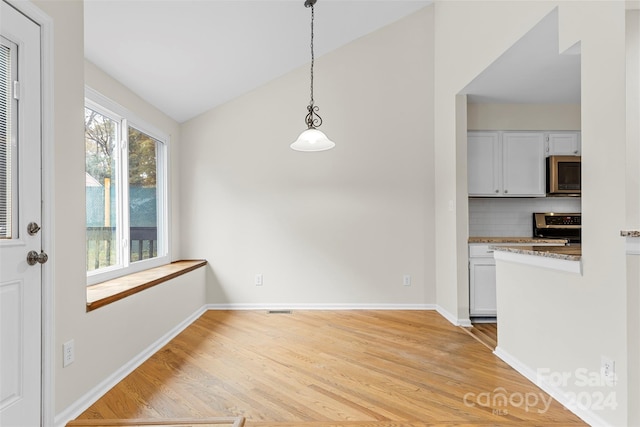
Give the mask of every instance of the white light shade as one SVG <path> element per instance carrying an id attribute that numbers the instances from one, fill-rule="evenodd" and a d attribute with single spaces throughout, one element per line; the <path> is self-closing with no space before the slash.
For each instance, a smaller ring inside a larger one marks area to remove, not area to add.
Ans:
<path id="1" fill-rule="evenodd" d="M 324 133 L 316 129 L 311 128 L 302 132 L 296 141 L 290 145 L 293 150 L 311 152 L 328 150 L 334 147 L 335 143 L 328 139 Z"/>

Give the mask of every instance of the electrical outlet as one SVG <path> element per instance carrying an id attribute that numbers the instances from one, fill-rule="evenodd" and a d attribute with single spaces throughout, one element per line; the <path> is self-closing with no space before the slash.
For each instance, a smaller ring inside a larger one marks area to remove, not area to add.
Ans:
<path id="1" fill-rule="evenodd" d="M 74 348 L 74 340 L 70 340 L 63 344 L 63 367 L 66 367 L 73 363 L 75 359 Z"/>
<path id="2" fill-rule="evenodd" d="M 410 286 L 411 284 L 411 276 L 409 275 L 403 275 L 403 285 L 406 286 Z"/>
<path id="3" fill-rule="evenodd" d="M 606 382 L 615 383 L 616 379 L 615 372 L 615 361 L 605 356 L 601 356 L 601 373 Z"/>
<path id="4" fill-rule="evenodd" d="M 255 285 L 258 286 L 262 286 L 263 284 L 263 275 L 261 274 L 255 274 L 254 281 Z"/>

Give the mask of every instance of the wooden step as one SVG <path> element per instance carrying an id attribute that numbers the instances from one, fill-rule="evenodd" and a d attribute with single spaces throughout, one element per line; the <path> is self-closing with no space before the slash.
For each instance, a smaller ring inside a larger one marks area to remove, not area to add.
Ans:
<path id="1" fill-rule="evenodd" d="M 255 422 L 247 421 L 244 427 L 498 427 L 519 426 L 523 425 L 521 421 L 513 421 L 505 420 L 505 422 L 496 423 L 486 422 L 470 423 L 450 422 L 439 422 L 435 423 L 431 422 L 413 421 L 363 421 L 341 422 L 320 422 L 316 421 L 312 422 Z M 526 424 L 529 427 L 539 426 L 540 427 L 575 427 L 576 423 L 550 422 Z"/>
<path id="2" fill-rule="evenodd" d="M 244 417 L 218 417 L 210 418 L 185 418 L 163 419 L 152 419 L 148 418 L 142 419 L 79 419 L 68 422 L 66 427 L 240 427 L 244 426 Z"/>

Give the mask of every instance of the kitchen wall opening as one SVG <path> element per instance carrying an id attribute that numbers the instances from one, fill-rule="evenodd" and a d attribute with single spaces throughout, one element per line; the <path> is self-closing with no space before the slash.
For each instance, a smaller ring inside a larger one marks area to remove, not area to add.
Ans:
<path id="1" fill-rule="evenodd" d="M 471 323 L 495 323 L 499 314 L 496 302 L 495 265 L 491 245 L 564 246 L 568 241 L 541 241 L 534 236 L 534 213 L 567 213 L 575 222 L 581 219 L 581 200 L 579 191 L 569 197 L 558 197 L 547 190 L 548 156 L 571 156 L 581 160 L 581 106 L 580 43 L 559 54 L 558 13 L 556 9 L 545 17 L 502 55 L 467 85 L 461 93 L 467 95 L 467 146 L 469 261 L 469 309 Z M 580 250 L 580 243 L 573 240 L 570 244 Z"/>

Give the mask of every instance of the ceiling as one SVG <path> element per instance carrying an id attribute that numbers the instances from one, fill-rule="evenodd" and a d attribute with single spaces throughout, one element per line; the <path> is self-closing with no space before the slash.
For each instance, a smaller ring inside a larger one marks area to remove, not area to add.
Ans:
<path id="1" fill-rule="evenodd" d="M 260 86 L 310 61 L 310 9 L 304 7 L 304 0 L 85 0 L 85 56 L 91 62 L 176 121 L 183 122 Z M 319 56 L 431 4 L 432 0 L 320 0 L 315 6 L 315 54 Z"/>
<path id="2" fill-rule="evenodd" d="M 85 0 L 85 56 L 90 61 L 176 121 L 183 122 L 254 89 L 298 67 L 310 63 L 310 9 L 303 7 L 304 0 Z M 558 13 L 554 10 L 463 89 L 472 103 L 580 103 L 580 45 L 562 54 L 558 54 Z M 432 0 L 320 0 L 315 7 L 315 53 L 319 56 L 431 4 Z"/>
<path id="3" fill-rule="evenodd" d="M 548 104 L 580 103 L 580 87 L 581 83 L 580 70 L 580 44 L 576 45 L 561 54 L 558 51 L 559 36 L 557 8 L 543 19 L 464 88 L 462 92 L 468 95 L 468 101 L 472 103 L 527 103 Z"/>

